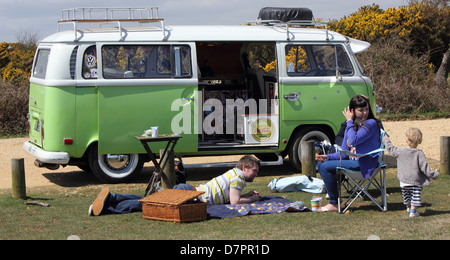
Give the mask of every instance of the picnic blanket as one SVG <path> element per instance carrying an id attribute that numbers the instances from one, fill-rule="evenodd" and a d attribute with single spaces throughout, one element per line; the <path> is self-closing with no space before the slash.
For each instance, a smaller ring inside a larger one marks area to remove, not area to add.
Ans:
<path id="1" fill-rule="evenodd" d="M 219 218 L 236 217 L 249 215 L 256 214 L 264 214 L 288 212 L 296 212 L 309 211 L 308 208 L 303 207 L 303 203 L 299 202 L 293 202 L 282 197 L 276 196 L 265 196 L 260 199 L 262 200 L 249 204 L 229 205 L 231 204 L 213 205 L 208 205 L 207 208 L 208 218 Z"/>

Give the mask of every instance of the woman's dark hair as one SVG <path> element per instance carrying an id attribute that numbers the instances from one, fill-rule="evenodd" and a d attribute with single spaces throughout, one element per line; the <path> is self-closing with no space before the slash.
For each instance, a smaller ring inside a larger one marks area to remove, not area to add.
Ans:
<path id="1" fill-rule="evenodd" d="M 350 110 L 354 110 L 357 108 L 362 108 L 368 106 L 369 106 L 369 114 L 367 119 L 374 119 L 377 123 L 380 129 L 381 122 L 377 119 L 375 117 L 370 106 L 370 103 L 368 98 L 362 95 L 357 95 L 352 98 L 350 102 L 349 107 Z M 360 120 L 356 118 L 356 113 L 354 113 L 353 119 L 356 132 L 361 126 L 365 125 L 365 122 Z"/>

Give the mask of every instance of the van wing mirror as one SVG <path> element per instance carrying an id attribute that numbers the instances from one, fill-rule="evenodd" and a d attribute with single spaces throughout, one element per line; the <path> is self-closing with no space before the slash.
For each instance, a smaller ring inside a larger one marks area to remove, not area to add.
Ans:
<path id="1" fill-rule="evenodd" d="M 368 42 L 358 40 L 351 38 L 346 38 L 348 39 L 348 43 L 347 43 L 349 48 L 352 53 L 353 54 L 357 54 L 365 51 L 372 45 Z"/>

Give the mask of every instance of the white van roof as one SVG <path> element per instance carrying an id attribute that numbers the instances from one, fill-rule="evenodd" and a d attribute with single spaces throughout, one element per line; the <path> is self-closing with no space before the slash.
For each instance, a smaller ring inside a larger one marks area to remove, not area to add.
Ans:
<path id="1" fill-rule="evenodd" d="M 159 42 L 163 41 L 174 42 L 213 41 L 287 41 L 289 35 L 289 41 L 323 42 L 328 40 L 331 42 L 347 42 L 347 38 L 340 34 L 325 29 L 305 28 L 294 28 L 292 27 L 287 30 L 285 26 L 263 25 L 243 25 L 239 26 L 229 25 L 176 25 L 160 27 L 154 26 L 148 26 L 112 28 L 76 29 L 76 35 L 74 30 L 62 31 L 49 36 L 42 40 L 41 43 L 81 42 L 141 42 L 154 41 Z"/>

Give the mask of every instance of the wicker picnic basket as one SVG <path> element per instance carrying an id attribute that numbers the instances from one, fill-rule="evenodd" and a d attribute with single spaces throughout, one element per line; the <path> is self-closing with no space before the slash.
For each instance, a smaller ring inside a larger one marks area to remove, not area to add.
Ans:
<path id="1" fill-rule="evenodd" d="M 162 191 L 155 193 L 140 200 L 142 206 L 143 218 L 147 219 L 168 221 L 185 223 L 186 222 L 193 222 L 205 220 L 207 217 L 207 207 L 206 203 L 192 201 L 205 192 L 166 189 Z"/>

